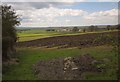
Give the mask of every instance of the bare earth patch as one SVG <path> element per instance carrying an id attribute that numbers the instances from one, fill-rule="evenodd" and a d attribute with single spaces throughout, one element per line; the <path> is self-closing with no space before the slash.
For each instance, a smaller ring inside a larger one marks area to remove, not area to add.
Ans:
<path id="1" fill-rule="evenodd" d="M 105 62 L 95 60 L 93 57 L 88 54 L 83 54 L 85 55 L 73 57 L 69 57 L 57 59 L 55 59 L 47 61 L 42 61 L 42 60 L 38 62 L 39 63 L 33 65 L 33 70 L 36 75 L 42 80 L 81 80 L 86 78 L 82 76 L 82 73 L 87 72 L 103 72 L 103 68 L 101 68 L 103 67 L 99 68 L 97 66 L 102 64 Z"/>
<path id="2" fill-rule="evenodd" d="M 111 38 L 118 39 L 118 32 L 105 32 L 103 33 L 93 33 L 80 35 L 64 36 L 59 36 L 46 38 L 34 40 L 22 42 L 19 42 L 15 45 L 18 47 L 40 47 L 47 46 L 47 48 L 58 47 L 58 49 L 63 48 L 78 47 L 84 47 L 97 46 L 101 45 L 108 44 L 113 41 L 111 39 Z"/>

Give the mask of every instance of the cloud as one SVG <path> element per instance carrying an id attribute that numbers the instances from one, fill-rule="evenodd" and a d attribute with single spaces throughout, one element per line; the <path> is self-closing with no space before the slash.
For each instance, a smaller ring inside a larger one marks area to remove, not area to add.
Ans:
<path id="1" fill-rule="evenodd" d="M 66 22 L 70 22 L 72 20 L 65 20 Z"/>
<path id="2" fill-rule="evenodd" d="M 80 2 L 119 2 L 119 0 L 1 0 L 1 2 L 65 2 L 69 3 Z"/>
<path id="3" fill-rule="evenodd" d="M 75 5 L 75 0 L 70 0 L 72 1 L 67 3 L 65 2 L 58 3 L 56 2 L 49 2 L 33 3 L 35 2 L 29 3 L 14 3 L 16 2 L 8 3 L 8 4 L 12 5 L 16 10 L 17 14 L 19 14 L 20 15 L 22 19 L 21 24 L 21 26 L 58 26 L 75 25 L 88 25 L 95 24 L 93 25 L 100 24 L 116 24 L 118 21 L 118 9 L 113 9 L 104 11 L 90 12 L 80 9 L 68 8 L 67 9 L 65 5 Z M 60 0 L 63 1 L 65 0 Z"/>
<path id="4" fill-rule="evenodd" d="M 98 0 L 98 2 L 119 2 L 119 0 Z"/>
<path id="5" fill-rule="evenodd" d="M 87 1 L 85 0 L 0 0 L 3 2 L 65 2 L 69 3 L 80 2 Z"/>
<path id="6" fill-rule="evenodd" d="M 49 8 L 38 9 L 28 10 L 19 10 L 16 12 L 22 15 L 23 22 L 22 20 L 22 26 L 58 26 L 73 25 L 90 25 L 94 24 L 92 25 L 107 24 L 117 24 L 118 18 L 118 11 L 117 9 L 113 9 L 105 11 L 102 11 L 90 13 L 86 11 L 81 10 L 67 9 L 62 9 L 51 7 Z"/>
<path id="7" fill-rule="evenodd" d="M 114 17 L 118 16 L 118 9 L 111 9 L 113 10 L 101 11 L 92 13 L 87 16 L 85 16 L 86 19 L 95 20 L 96 18 L 105 17 Z"/>
<path id="8" fill-rule="evenodd" d="M 24 10 L 17 10 L 16 12 L 23 16 L 23 18 L 34 18 L 32 19 L 37 18 L 45 17 L 48 18 L 54 18 L 60 16 L 81 16 L 86 14 L 87 12 L 86 11 L 75 9 L 77 10 L 71 9 L 62 9 L 51 7 L 49 8 L 36 9 Z"/>
<path id="9" fill-rule="evenodd" d="M 51 7 L 60 8 L 66 6 L 71 6 L 76 4 L 78 2 L 64 2 L 60 1 L 62 2 L 38 2 L 40 3 L 34 2 L 4 2 L 4 4 L 6 4 L 10 5 L 17 10 L 26 10 L 34 8 L 37 9 L 47 8 Z"/>
<path id="10" fill-rule="evenodd" d="M 90 14 L 86 16 L 83 17 L 90 22 L 91 22 L 92 25 L 93 23 L 96 24 L 117 24 L 118 18 L 118 9 L 110 9 L 112 10 L 103 11 L 95 12 Z"/>
<path id="11" fill-rule="evenodd" d="M 22 20 L 23 18 L 22 22 L 23 24 L 21 25 L 29 23 L 31 22 L 36 24 L 34 24 L 35 26 L 38 25 L 38 24 L 35 23 L 39 23 L 39 26 L 42 24 L 42 25 L 46 25 L 50 26 L 51 24 L 56 25 L 54 24 L 59 23 L 59 26 L 61 24 L 57 18 L 61 18 L 67 16 L 72 17 L 70 16 L 74 17 L 79 16 L 85 16 L 83 15 L 87 14 L 87 12 L 82 10 L 76 9 L 61 9 L 53 7 L 49 7 L 49 8 L 36 9 L 32 8 L 34 9 L 24 10 L 17 10 L 16 12 L 20 15 L 21 15 Z M 67 21 L 69 20 L 65 21 L 65 22 L 69 22 Z M 30 24 L 26 25 L 28 26 Z"/>
<path id="12" fill-rule="evenodd" d="M 53 6 L 53 5 L 53 3 L 49 2 L 39 2 L 41 3 L 33 2 L 4 2 L 3 4 L 11 5 L 15 10 L 24 10 L 37 9 L 48 8 L 52 6 Z M 54 4 L 58 5 L 55 3 Z"/>

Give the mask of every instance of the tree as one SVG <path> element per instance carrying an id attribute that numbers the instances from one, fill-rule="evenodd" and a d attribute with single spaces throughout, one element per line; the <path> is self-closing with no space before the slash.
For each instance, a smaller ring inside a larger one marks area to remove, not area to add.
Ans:
<path id="1" fill-rule="evenodd" d="M 14 28 L 20 24 L 19 16 L 15 14 L 17 13 L 12 8 L 11 6 L 4 5 L 0 6 L 2 7 L 2 51 L 3 53 L 2 54 L 3 60 L 9 59 L 11 56 L 12 55 L 14 54 L 15 50 L 14 46 L 16 41 L 17 41 L 16 29 Z"/>
<path id="2" fill-rule="evenodd" d="M 86 29 L 84 27 L 83 32 L 86 32 Z"/>
<path id="3" fill-rule="evenodd" d="M 71 30 L 74 32 L 78 32 L 79 31 L 78 27 L 75 27 Z"/>
<path id="4" fill-rule="evenodd" d="M 96 31 L 98 31 L 98 26 L 95 26 L 94 29 Z"/>
<path id="5" fill-rule="evenodd" d="M 117 30 L 120 30 L 120 24 L 118 24 L 115 26 Z"/>
<path id="6" fill-rule="evenodd" d="M 55 31 L 55 29 L 48 29 L 45 31 Z"/>
<path id="7" fill-rule="evenodd" d="M 109 25 L 107 25 L 107 30 L 109 31 L 111 26 Z"/>
<path id="8" fill-rule="evenodd" d="M 95 27 L 96 26 L 91 25 L 89 28 L 90 32 L 93 32 Z"/>

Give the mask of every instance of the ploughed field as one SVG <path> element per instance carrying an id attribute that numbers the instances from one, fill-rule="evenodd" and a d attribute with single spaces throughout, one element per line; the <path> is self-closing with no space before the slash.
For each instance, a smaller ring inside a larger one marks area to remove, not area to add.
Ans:
<path id="1" fill-rule="evenodd" d="M 46 46 L 47 48 L 56 47 L 61 48 L 76 47 L 82 47 L 97 46 L 111 43 L 112 41 L 118 39 L 117 36 L 118 38 L 118 31 L 113 31 L 115 32 L 111 32 L 95 33 L 83 34 L 79 35 L 65 36 L 60 36 L 45 38 L 35 40 L 20 42 L 17 43 L 17 47 L 39 47 Z"/>
<path id="2" fill-rule="evenodd" d="M 19 60 L 17 62 L 14 58 L 11 63 L 15 63 L 16 65 L 13 64 L 12 66 L 6 64 L 6 66 L 4 70 L 3 80 L 115 80 L 119 77 L 117 76 L 118 70 L 118 58 L 117 54 L 114 50 L 113 47 L 114 49 L 113 43 L 117 42 L 118 36 L 118 31 L 114 31 L 112 32 L 94 33 L 82 34 L 78 35 L 60 36 L 45 38 L 34 40 L 29 41 L 19 42 L 16 44 L 17 50 L 17 55 Z M 8 70 L 7 72 L 5 71 Z"/>

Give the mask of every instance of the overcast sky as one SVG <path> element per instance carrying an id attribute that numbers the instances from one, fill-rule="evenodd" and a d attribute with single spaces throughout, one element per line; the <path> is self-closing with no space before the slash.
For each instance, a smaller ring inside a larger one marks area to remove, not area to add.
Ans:
<path id="1" fill-rule="evenodd" d="M 60 26 L 64 26 L 77 25 L 81 26 L 90 25 L 101 25 L 114 24 L 118 24 L 118 3 L 117 3 L 118 0 L 90 0 L 95 2 L 84 2 L 87 0 L 81 0 L 81 2 L 77 2 L 77 0 L 70 0 L 70 2 L 62 2 L 66 0 L 61 0 L 61 2 L 34 2 L 30 2 L 33 0 L 29 0 L 29 2 L 25 2 L 25 0 L 21 0 L 21 2 L 14 2 L 15 0 L 13 2 L 9 2 L 6 0 L 4 0 L 5 3 L 5 1 L 8 3 L 6 4 L 12 5 L 12 7 L 16 10 L 17 14 L 19 14 L 22 20 L 21 21 L 21 25 L 19 26 L 32 27 L 37 27 Z M 111 2 L 99 2 L 100 1 L 111 1 Z M 112 2 L 112 1 L 115 1 L 117 1 L 116 2 Z"/>

